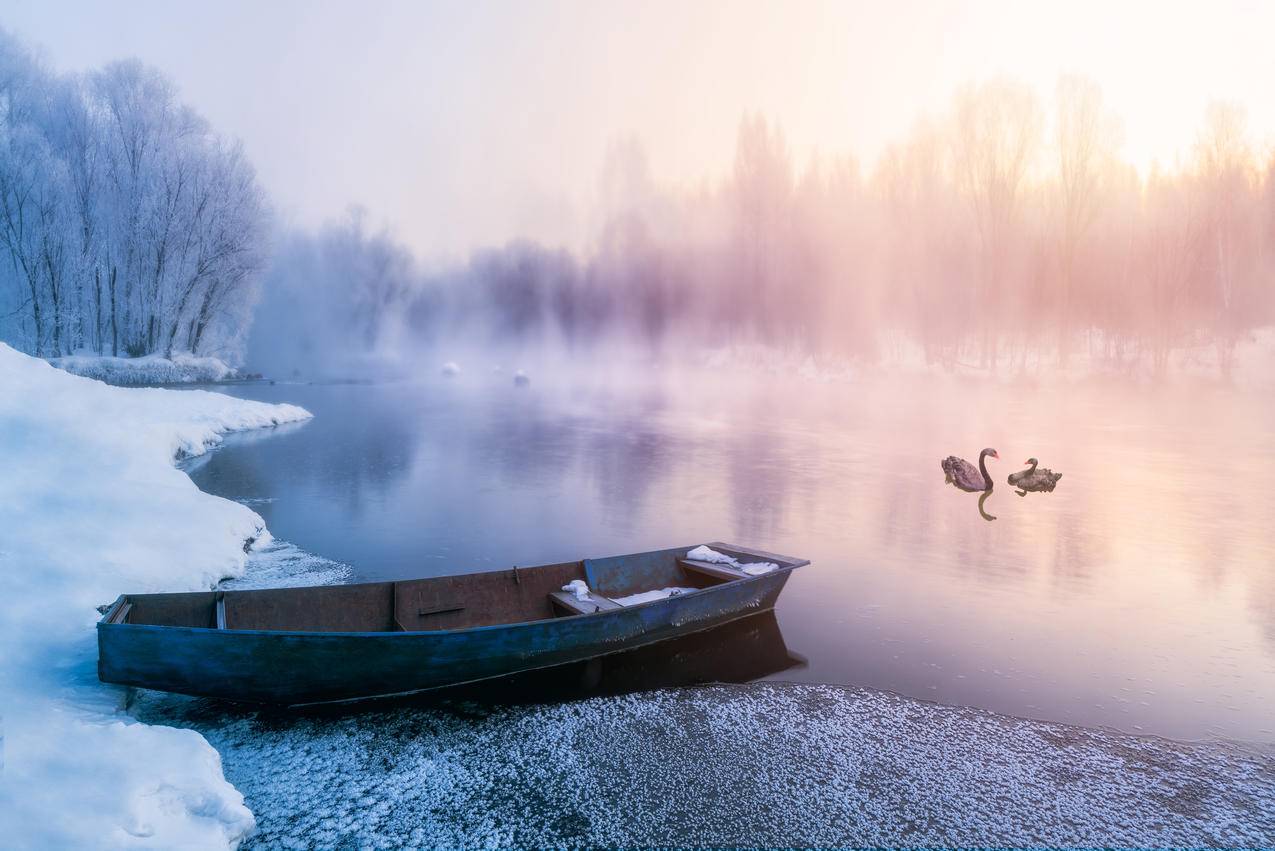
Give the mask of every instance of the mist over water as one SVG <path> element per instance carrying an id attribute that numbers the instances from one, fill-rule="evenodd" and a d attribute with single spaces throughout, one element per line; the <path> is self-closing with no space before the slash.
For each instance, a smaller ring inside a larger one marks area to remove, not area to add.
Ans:
<path id="1" fill-rule="evenodd" d="M 265 441 L 231 440 L 191 474 L 203 490 L 251 502 L 277 537 L 350 566 L 352 582 L 495 569 L 727 539 L 814 560 L 790 581 L 776 608 L 783 643 L 809 664 L 773 675 L 778 679 L 852 684 L 1018 715 L 1184 738 L 1222 737 L 1271 743 L 1275 684 L 1275 540 L 1269 527 L 1275 497 L 1258 483 L 1275 472 L 1270 400 L 1210 382 L 1160 384 L 1112 378 L 1045 386 L 1026 381 L 998 384 L 932 375 L 863 375 L 847 382 L 758 373 L 754 368 L 666 369 L 601 380 L 599 371 L 533 374 L 529 388 L 474 364 L 456 376 L 371 384 L 244 386 L 234 393 L 303 404 L 316 418 Z M 979 513 L 979 498 L 945 485 L 938 460 L 951 453 L 974 459 L 983 446 L 997 447 L 1003 460 L 989 462 L 997 486 Z M 1003 479 L 1031 454 L 1064 476 L 1054 493 L 1017 496 Z"/>

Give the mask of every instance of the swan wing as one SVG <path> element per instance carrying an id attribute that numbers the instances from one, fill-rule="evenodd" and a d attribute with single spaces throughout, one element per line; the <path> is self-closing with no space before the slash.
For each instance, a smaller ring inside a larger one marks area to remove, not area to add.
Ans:
<path id="1" fill-rule="evenodd" d="M 949 456 L 941 462 L 945 474 L 959 487 L 963 489 L 983 490 L 983 478 L 977 467 L 965 460 L 954 456 Z"/>

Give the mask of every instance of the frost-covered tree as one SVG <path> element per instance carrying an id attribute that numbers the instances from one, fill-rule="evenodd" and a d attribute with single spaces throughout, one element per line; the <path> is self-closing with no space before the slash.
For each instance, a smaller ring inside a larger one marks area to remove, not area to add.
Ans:
<path id="1" fill-rule="evenodd" d="M 1066 360 L 1072 330 L 1078 258 L 1082 247 L 1106 200 L 1107 188 L 1105 184 L 1112 173 L 1111 164 L 1115 159 L 1120 137 L 1119 123 L 1104 105 L 1100 87 L 1090 79 L 1067 74 L 1058 81 L 1055 100 L 1055 138 L 1057 161 L 1057 238 L 1061 277 L 1058 309 L 1060 330 L 1059 351 L 1061 359 Z"/>
<path id="2" fill-rule="evenodd" d="M 291 232 L 281 238 L 265 276 L 262 299 L 248 345 L 251 366 L 284 374 L 303 370 L 340 371 L 353 362 L 376 357 L 380 348 L 393 342 L 407 321 L 415 296 L 421 292 L 421 278 L 411 253 L 386 230 L 371 231 L 364 211 L 353 207 L 344 218 L 315 232 Z"/>
<path id="3" fill-rule="evenodd" d="M 957 95 L 955 113 L 954 156 L 958 181 L 973 211 L 981 250 L 982 269 L 981 318 L 983 330 L 982 361 L 994 367 L 996 338 L 992 331 L 993 324 L 1000 316 L 1011 245 L 1016 239 L 1025 181 L 1038 148 L 1041 129 L 1040 109 L 1034 93 L 1026 86 L 1008 79 L 998 78 L 977 86 L 968 86 Z"/>
<path id="4" fill-rule="evenodd" d="M 561 346 L 572 357 L 607 339 L 642 345 L 662 358 L 682 347 L 780 348 L 811 361 L 911 357 L 914 351 L 944 366 L 1027 369 L 1080 354 L 1123 370 L 1139 359 L 1164 372 L 1181 349 L 1217 344 L 1221 369 L 1250 331 L 1275 316 L 1275 158 L 1260 162 L 1236 111 L 1217 107 L 1207 115 L 1194 158 L 1144 174 L 1120 158 L 1118 127 L 1096 84 L 1065 76 L 1053 92 L 1048 148 L 1042 148 L 1045 110 L 1030 88 L 1004 78 L 958 90 L 946 112 L 919 121 L 910 134 L 863 168 L 848 154 L 794 158 L 774 120 L 749 116 L 738 127 L 731 169 L 677 188 L 658 184 L 640 143 L 629 137 L 610 147 L 600 174 L 592 240 L 578 251 L 515 239 L 448 265 L 421 264 L 389 232 L 368 229 L 361 214 L 318 231 L 287 234 L 274 260 L 253 331 L 251 364 L 275 373 L 317 369 L 332 374 L 392 356 L 400 342 L 439 347 L 448 359 L 466 347 L 501 347 L 509 363 L 527 348 Z M 163 311 L 190 312 L 168 300 Z"/>
<path id="5" fill-rule="evenodd" d="M 907 139 L 887 149 L 879 161 L 874 177 L 881 211 L 881 266 L 887 305 L 893 308 L 888 318 L 920 338 L 927 360 L 951 361 L 967 329 L 973 325 L 974 282 L 965 211 L 953 184 L 951 156 L 944 128 L 935 121 L 918 121 Z"/>
<path id="6" fill-rule="evenodd" d="M 1259 196 L 1252 190 L 1257 176 L 1247 136 L 1245 110 L 1238 104 L 1215 102 L 1209 105 L 1196 147 L 1197 168 L 1206 204 L 1208 250 L 1206 264 L 1211 273 L 1201 283 L 1197 296 L 1216 316 L 1217 342 L 1223 367 L 1228 370 L 1235 338 L 1247 326 L 1256 308 L 1253 289 L 1258 277 L 1256 244 L 1260 237 L 1260 215 L 1254 215 Z"/>
<path id="7" fill-rule="evenodd" d="M 790 156 L 782 130 L 761 115 L 744 117 L 739 126 L 731 187 L 736 211 L 733 244 L 738 266 L 734 276 L 736 287 L 724 294 L 723 307 L 726 316 L 765 331 L 773 329 L 790 281 L 785 253 L 790 244 L 788 239 L 794 188 L 794 179 Z"/>
<path id="8" fill-rule="evenodd" d="M 236 358 L 241 347 L 265 253 L 266 209 L 264 195 L 240 147 L 218 137 L 201 117 L 180 102 L 172 84 L 158 72 L 135 61 L 117 62 L 86 76 L 57 77 L 46 70 L 9 35 L 0 33 L 0 246 L 9 261 L 0 267 L 0 337 L 39 356 L 56 356 L 82 350 L 114 355 L 170 354 L 178 350 Z"/>

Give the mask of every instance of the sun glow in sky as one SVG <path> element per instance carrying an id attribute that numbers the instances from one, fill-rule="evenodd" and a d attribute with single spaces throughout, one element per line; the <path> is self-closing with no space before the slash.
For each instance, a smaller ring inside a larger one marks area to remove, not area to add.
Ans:
<path id="1" fill-rule="evenodd" d="M 55 0 L 6 0 L 0 23 L 39 48 L 58 71 L 85 70 L 115 58 L 137 56 L 175 78 L 186 99 L 223 131 L 241 137 L 285 221 L 319 224 L 357 202 L 423 252 L 454 258 L 474 247 L 520 236 L 579 246 L 594 230 L 601 162 L 616 139 L 637 138 L 646 149 L 652 174 L 660 183 L 692 187 L 729 171 L 739 118 L 758 111 L 782 125 L 798 166 L 813 156 L 853 153 L 869 166 L 885 145 L 904 136 L 919 116 L 942 116 L 959 84 L 1004 73 L 1033 85 L 1047 106 L 1060 72 L 1094 77 L 1123 121 L 1124 157 L 1143 170 L 1187 154 L 1210 99 L 1234 100 L 1246 106 L 1253 143 L 1267 150 L 1275 137 L 1274 3 L 1069 2 L 614 3 L 228 2 L 209 4 L 60 2 Z"/>

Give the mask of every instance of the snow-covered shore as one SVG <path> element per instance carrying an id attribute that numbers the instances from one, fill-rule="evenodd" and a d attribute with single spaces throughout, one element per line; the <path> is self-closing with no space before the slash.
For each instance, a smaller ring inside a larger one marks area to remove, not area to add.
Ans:
<path id="1" fill-rule="evenodd" d="M 197 357 L 188 353 L 174 353 L 171 358 L 154 355 L 136 358 L 128 358 L 92 355 L 77 355 L 48 359 L 50 364 L 73 374 L 102 381 L 115 386 L 129 386 L 217 382 L 236 377 L 237 371 L 216 357 Z"/>
<path id="2" fill-rule="evenodd" d="M 310 417 L 303 408 L 241 400 L 210 392 L 115 387 L 66 373 L 0 343 L 0 641 L 0 714 L 3 718 L 3 767 L 0 776 L 0 834 L 6 847 L 88 847 L 225 848 L 251 832 L 254 821 L 241 796 L 222 776 L 220 757 L 197 732 L 139 724 L 121 710 L 125 690 L 101 685 L 96 678 L 95 608 L 125 591 L 194 590 L 244 572 L 247 541 L 269 542 L 262 519 L 249 508 L 201 492 L 173 460 L 205 452 L 230 431 L 271 426 Z"/>
<path id="3" fill-rule="evenodd" d="M 281 714 L 168 697 L 140 703 L 139 718 L 197 728 L 224 754 L 226 772 L 257 812 L 258 832 L 246 843 L 250 848 L 735 847 L 1005 847 L 1268 847 L 1275 841 L 1275 761 L 1269 756 L 1221 743 L 1189 744 L 1015 718 L 856 688 L 766 682 L 743 685 L 677 689 L 559 703 L 485 707 L 467 701 L 444 706 L 337 707 Z"/>

